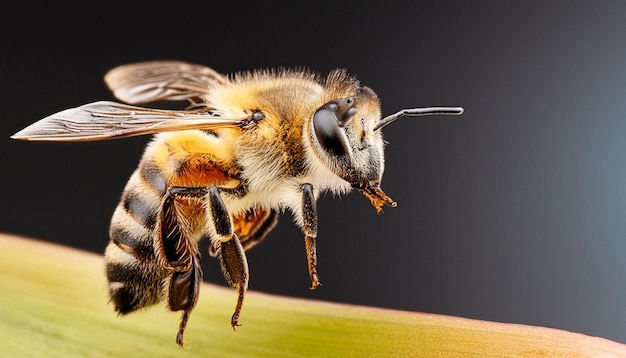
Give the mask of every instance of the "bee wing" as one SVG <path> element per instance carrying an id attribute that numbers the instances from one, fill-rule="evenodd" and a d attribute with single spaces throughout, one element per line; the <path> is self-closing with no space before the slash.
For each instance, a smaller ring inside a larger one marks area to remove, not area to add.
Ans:
<path id="1" fill-rule="evenodd" d="M 219 111 L 185 111 L 152 109 L 106 101 L 100 101 L 69 109 L 56 113 L 30 125 L 11 137 L 15 139 L 35 141 L 92 141 L 126 137 L 170 131 L 197 129 L 214 129 L 226 127 L 245 126 L 252 117 L 234 119 L 224 118 Z"/>
<path id="2" fill-rule="evenodd" d="M 126 103 L 137 104 L 163 100 L 170 101 L 182 101 L 187 100 L 193 103 L 200 103 L 211 87 L 228 82 L 225 76 L 207 67 L 200 65 L 174 61 L 152 61 L 119 66 L 109 71 L 105 76 L 105 82 L 117 98 Z"/>

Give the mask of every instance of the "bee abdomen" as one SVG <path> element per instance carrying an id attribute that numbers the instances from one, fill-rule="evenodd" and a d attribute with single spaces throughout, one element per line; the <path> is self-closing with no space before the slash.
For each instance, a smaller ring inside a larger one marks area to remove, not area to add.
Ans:
<path id="1" fill-rule="evenodd" d="M 109 293 L 117 311 L 122 314 L 128 313 L 143 307 L 158 303 L 162 298 L 162 285 L 167 274 L 164 268 L 158 264 L 154 251 L 153 239 L 161 201 L 161 193 L 151 184 L 145 182 L 143 173 L 139 169 L 131 177 L 125 189 L 120 202 L 113 215 L 109 232 L 110 240 L 105 253 L 106 271 L 109 284 Z"/>
<path id="2" fill-rule="evenodd" d="M 107 263 L 106 268 L 107 277 L 109 281 L 109 292 L 111 300 L 114 303 L 116 311 L 121 314 L 126 314 L 141 308 L 155 304 L 161 301 L 161 293 L 160 284 L 164 278 L 163 274 L 157 271 L 155 267 L 150 267 L 138 262 L 132 263 Z M 113 246 L 109 245 L 108 251 Z"/>

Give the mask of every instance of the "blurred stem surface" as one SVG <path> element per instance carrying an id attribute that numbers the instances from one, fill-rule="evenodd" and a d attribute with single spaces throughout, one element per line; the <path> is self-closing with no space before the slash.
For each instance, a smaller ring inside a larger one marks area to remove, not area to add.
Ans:
<path id="1" fill-rule="evenodd" d="M 280 297 L 251 291 L 247 294 L 241 321 L 244 325 L 234 332 L 229 325 L 237 294 L 233 290 L 209 284 L 202 285 L 199 303 L 190 318 L 185 337 L 186 349 L 180 349 L 175 343 L 179 314 L 166 311 L 164 304 L 122 317 L 117 317 L 108 301 L 103 261 L 101 256 L 47 243 L 0 234 L 0 356 L 15 357 L 95 357 L 156 356 L 277 357 L 496 357 L 626 357 L 626 345 L 595 337 L 548 328 L 490 322 L 445 316 Z"/>

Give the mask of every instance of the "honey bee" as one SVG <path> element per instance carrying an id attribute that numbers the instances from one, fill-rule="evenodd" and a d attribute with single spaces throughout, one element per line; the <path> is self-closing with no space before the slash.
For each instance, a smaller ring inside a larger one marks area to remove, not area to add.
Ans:
<path id="1" fill-rule="evenodd" d="M 380 188 L 384 165 L 384 144 L 381 129 L 401 117 L 437 114 L 458 115 L 464 110 L 455 106 L 405 109 L 382 119 L 378 95 L 342 70 L 336 70 L 324 77 L 305 69 L 277 69 L 238 73 L 228 77 L 201 65 L 172 61 L 156 61 L 131 64 L 114 68 L 105 75 L 105 81 L 116 97 L 124 103 L 100 101 L 65 110 L 49 116 L 16 133 L 12 138 L 35 141 L 89 141 L 155 134 L 145 151 L 136 170 L 130 177 L 112 217 L 105 257 L 109 294 L 117 312 L 123 315 L 165 300 L 170 311 L 182 311 L 176 342 L 183 347 L 183 336 L 188 319 L 197 302 L 202 275 L 198 245 L 201 240 L 209 240 L 209 254 L 217 258 L 226 281 L 237 291 L 238 297 L 230 324 L 237 328 L 249 277 L 245 251 L 262 241 L 276 224 L 280 213 L 288 208 L 304 235 L 305 250 L 312 290 L 321 285 L 317 269 L 316 241 L 318 220 L 316 201 L 322 193 L 345 194 L 355 188 L 365 195 L 379 213 L 384 205 L 397 206 Z M 191 105 L 185 110 L 144 108 L 136 105 L 156 101 L 188 101 Z"/>

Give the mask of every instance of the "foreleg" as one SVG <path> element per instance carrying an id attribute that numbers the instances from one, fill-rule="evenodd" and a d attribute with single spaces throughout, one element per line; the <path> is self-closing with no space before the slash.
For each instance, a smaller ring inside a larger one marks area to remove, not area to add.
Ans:
<path id="1" fill-rule="evenodd" d="M 301 213 L 303 222 L 301 228 L 305 236 L 305 245 L 308 267 L 309 274 L 312 282 L 311 289 L 315 289 L 320 285 L 321 285 L 317 271 L 317 262 L 316 243 L 318 219 L 316 201 L 314 194 L 312 184 L 304 184 L 302 187 L 302 211 Z"/>

